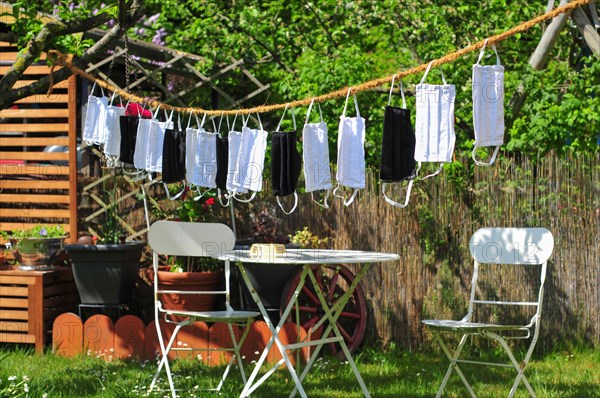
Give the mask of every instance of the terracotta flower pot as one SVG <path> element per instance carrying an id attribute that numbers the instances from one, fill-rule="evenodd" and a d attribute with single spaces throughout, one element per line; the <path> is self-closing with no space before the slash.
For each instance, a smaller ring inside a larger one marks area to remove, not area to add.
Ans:
<path id="1" fill-rule="evenodd" d="M 158 275 L 158 290 L 203 291 L 217 291 L 223 278 L 223 271 L 213 272 L 171 272 L 166 270 L 162 271 L 159 268 Z M 163 293 L 158 296 L 164 309 L 192 311 L 209 311 L 214 309 L 216 295 L 212 294 L 199 295 L 195 294 Z M 153 282 L 154 273 L 151 269 L 149 277 Z"/>

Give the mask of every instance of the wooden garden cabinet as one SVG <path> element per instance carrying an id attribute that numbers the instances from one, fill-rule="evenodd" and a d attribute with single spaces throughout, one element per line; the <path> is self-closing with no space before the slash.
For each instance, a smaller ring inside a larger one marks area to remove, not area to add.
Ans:
<path id="1" fill-rule="evenodd" d="M 50 340 L 50 334 L 52 330 L 52 323 L 57 316 L 65 312 L 74 311 L 78 300 L 78 296 L 71 269 L 64 267 L 58 267 L 53 270 L 41 271 L 0 270 L 0 343 L 16 343 L 35 344 L 36 353 L 41 353 L 45 342 Z"/>

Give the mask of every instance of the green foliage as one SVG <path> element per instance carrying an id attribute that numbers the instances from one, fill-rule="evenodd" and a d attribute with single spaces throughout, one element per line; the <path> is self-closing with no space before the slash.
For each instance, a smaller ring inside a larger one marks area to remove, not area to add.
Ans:
<path id="1" fill-rule="evenodd" d="M 301 248 L 314 249 L 325 248 L 330 241 L 329 237 L 320 238 L 307 229 L 309 227 L 304 227 L 302 231 L 298 231 L 293 235 L 289 235 L 290 243 L 297 245 Z"/>
<path id="2" fill-rule="evenodd" d="M 66 233 L 64 229 L 61 225 L 37 225 L 34 227 L 29 229 L 23 230 L 15 230 L 8 232 L 4 231 L 0 231 L 0 236 L 6 239 L 12 239 L 35 238 L 52 238 L 65 237 Z"/>

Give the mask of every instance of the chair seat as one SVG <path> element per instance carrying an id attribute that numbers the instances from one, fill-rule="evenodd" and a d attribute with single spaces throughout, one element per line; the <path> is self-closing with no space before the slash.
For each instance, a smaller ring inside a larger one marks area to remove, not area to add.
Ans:
<path id="1" fill-rule="evenodd" d="M 205 311 L 201 312 L 178 310 L 168 310 L 164 312 L 168 315 L 173 315 L 183 317 L 194 318 L 201 319 L 205 321 L 224 321 L 229 322 L 244 321 L 250 318 L 256 318 L 261 314 L 257 311 L 247 311 L 243 310 L 225 311 Z"/>
<path id="2" fill-rule="evenodd" d="M 422 323 L 431 328 L 436 329 L 457 331 L 466 332 L 477 332 L 487 330 L 487 331 L 496 330 L 527 330 L 528 328 L 522 325 L 504 325 L 481 323 L 463 321 L 449 320 L 422 320 Z"/>

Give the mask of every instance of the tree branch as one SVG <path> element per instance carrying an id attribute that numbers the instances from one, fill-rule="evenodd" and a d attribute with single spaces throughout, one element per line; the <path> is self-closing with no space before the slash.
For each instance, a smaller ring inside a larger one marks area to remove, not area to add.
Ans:
<path id="1" fill-rule="evenodd" d="M 3 109 L 20 99 L 33 95 L 47 92 L 50 85 L 50 81 L 57 83 L 66 79 L 71 75 L 71 71 L 66 67 L 40 79 L 29 85 L 16 89 L 11 90 L 12 86 L 22 75 L 24 70 L 23 65 L 28 61 L 30 65 L 33 58 L 31 48 L 28 53 L 17 60 L 11 69 L 0 82 L 0 109 Z M 73 59 L 73 65 L 80 67 L 84 67 L 92 60 L 115 44 L 123 35 L 143 14 L 143 0 L 133 0 L 128 7 L 128 11 L 124 26 L 117 24 L 111 29 L 99 40 L 79 57 Z M 38 51 L 42 41 L 51 33 L 45 33 L 44 37 L 40 37 L 40 42 L 37 43 L 34 51 Z M 15 72 L 6 81 L 5 79 L 13 69 Z M 15 80 L 9 87 L 7 82 L 10 82 Z"/>
<path id="2" fill-rule="evenodd" d="M 17 35 L 12 32 L 0 32 L 0 41 L 2 41 L 10 43 L 16 43 L 17 41 Z"/>

